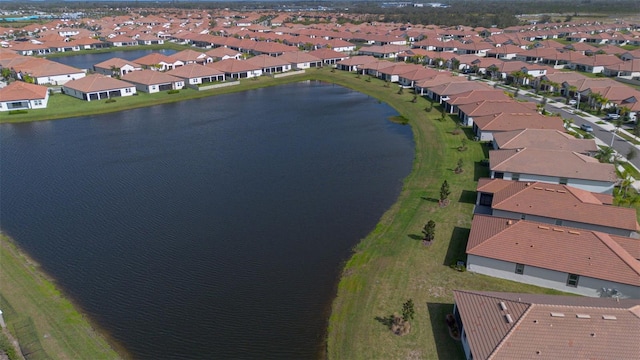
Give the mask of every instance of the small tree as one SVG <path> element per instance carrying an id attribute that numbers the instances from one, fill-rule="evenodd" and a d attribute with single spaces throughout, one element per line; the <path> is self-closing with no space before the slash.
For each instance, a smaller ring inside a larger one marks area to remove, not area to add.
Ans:
<path id="1" fill-rule="evenodd" d="M 440 191 L 440 204 L 442 205 L 446 205 L 448 198 L 448 197 L 450 194 L 450 189 L 447 181 L 445 179 L 441 186 Z"/>
<path id="2" fill-rule="evenodd" d="M 462 158 L 460 158 L 457 163 L 457 165 L 454 171 L 457 174 L 459 174 L 463 172 L 463 167 L 462 169 L 463 163 L 463 162 Z"/>
<path id="3" fill-rule="evenodd" d="M 414 304 L 412 300 L 413 299 L 408 299 L 403 305 L 402 313 L 402 317 L 404 321 L 408 321 L 413 319 L 415 314 L 414 308 Z"/>
<path id="4" fill-rule="evenodd" d="M 466 151 L 467 149 L 467 139 L 463 137 L 461 140 L 461 146 L 459 147 L 458 148 L 459 151 Z"/>
<path id="5" fill-rule="evenodd" d="M 436 225 L 434 221 L 433 220 L 429 220 L 427 224 L 426 223 L 422 231 L 424 236 L 423 240 L 429 242 L 433 241 L 433 240 L 435 236 L 435 229 Z"/>

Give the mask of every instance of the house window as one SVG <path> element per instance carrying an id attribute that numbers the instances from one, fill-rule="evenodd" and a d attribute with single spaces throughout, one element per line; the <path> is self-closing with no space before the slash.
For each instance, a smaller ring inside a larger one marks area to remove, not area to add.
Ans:
<path id="1" fill-rule="evenodd" d="M 522 219 L 520 220 L 525 220 L 526 218 L 526 214 L 521 214 L 520 218 Z"/>
<path id="2" fill-rule="evenodd" d="M 131 89 L 130 88 L 126 88 L 125 91 L 125 93 L 131 93 Z"/>
<path id="3" fill-rule="evenodd" d="M 568 274 L 567 282 L 566 285 L 572 287 L 577 287 L 578 285 L 579 279 L 579 275 L 573 274 Z"/>
<path id="4" fill-rule="evenodd" d="M 42 105 L 42 100 L 35 100 L 34 103 L 34 105 L 38 106 Z"/>
<path id="5" fill-rule="evenodd" d="M 562 220 L 558 219 L 555 220 L 555 225 L 562 226 L 563 222 Z"/>
<path id="6" fill-rule="evenodd" d="M 568 183 L 568 178 L 560 178 L 559 180 L 559 184 L 562 185 L 567 185 Z"/>
<path id="7" fill-rule="evenodd" d="M 512 176 L 512 180 L 515 181 L 519 181 L 520 179 L 520 174 L 516 173 L 513 173 Z"/>
<path id="8" fill-rule="evenodd" d="M 525 266 L 526 265 L 517 263 L 515 269 L 515 273 L 518 274 L 522 275 L 524 272 L 524 268 Z"/>

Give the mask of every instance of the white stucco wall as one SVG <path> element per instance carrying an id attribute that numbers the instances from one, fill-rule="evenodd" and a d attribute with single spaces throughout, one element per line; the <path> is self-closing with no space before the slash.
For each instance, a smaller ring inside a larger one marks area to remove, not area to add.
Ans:
<path id="1" fill-rule="evenodd" d="M 596 193 L 613 194 L 614 183 L 602 181 L 579 179 L 567 178 L 568 182 L 567 185 L 587 191 Z M 547 183 L 556 184 L 560 184 L 560 177 L 545 176 L 543 175 L 527 174 L 521 173 L 519 176 L 519 181 L 528 181 L 533 182 L 537 181 Z M 503 178 L 506 180 L 512 180 L 512 172 L 504 172 Z"/>
<path id="2" fill-rule="evenodd" d="M 55 85 L 62 85 L 69 81 L 85 77 L 86 73 L 81 71 L 77 73 L 67 74 L 48 76 L 39 77 L 35 78 L 37 84 L 42 85 L 50 84 Z"/>
<path id="3" fill-rule="evenodd" d="M 577 287 L 568 286 L 566 285 L 568 273 L 562 272 L 525 265 L 523 274 L 515 274 L 515 263 L 493 259 L 472 255 L 468 255 L 467 260 L 467 270 L 473 272 L 495 277 L 562 291 L 592 297 L 600 297 L 600 292 L 602 288 L 611 289 L 617 289 L 620 293 L 622 298 L 632 297 L 636 298 L 640 297 L 640 287 L 587 277 L 585 276 L 580 276 Z"/>

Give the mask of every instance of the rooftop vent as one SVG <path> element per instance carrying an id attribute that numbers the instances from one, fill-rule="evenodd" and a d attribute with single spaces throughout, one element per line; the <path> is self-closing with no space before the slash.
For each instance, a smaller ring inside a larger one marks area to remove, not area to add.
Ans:
<path id="1" fill-rule="evenodd" d="M 533 188 L 537 190 L 543 190 L 543 188 L 542 187 L 534 186 Z"/>
<path id="2" fill-rule="evenodd" d="M 616 316 L 612 315 L 604 315 L 601 317 L 605 320 L 617 320 Z"/>
<path id="3" fill-rule="evenodd" d="M 552 312 L 550 313 L 551 317 L 563 317 L 565 316 L 564 313 L 556 312 Z"/>
<path id="4" fill-rule="evenodd" d="M 500 308 L 504 311 L 508 309 L 507 308 L 506 304 L 502 301 L 498 304 L 500 304 Z"/>
<path id="5" fill-rule="evenodd" d="M 507 225 L 512 225 L 513 223 L 513 221 L 512 220 L 508 220 L 507 223 Z"/>
<path id="6" fill-rule="evenodd" d="M 569 234 L 580 235 L 580 232 L 571 230 L 568 231 Z"/>
<path id="7" fill-rule="evenodd" d="M 539 230 L 540 229 L 549 230 L 550 228 L 548 226 L 538 225 Z"/>
<path id="8" fill-rule="evenodd" d="M 553 231 L 560 232 L 564 232 L 564 230 L 562 229 L 557 228 L 553 228 Z"/>
<path id="9" fill-rule="evenodd" d="M 576 314 L 576 318 L 583 319 L 590 319 L 591 317 L 590 315 L 586 314 Z"/>
<path id="10" fill-rule="evenodd" d="M 509 323 L 513 323 L 513 320 L 510 314 L 506 314 L 505 317 L 505 318 L 508 324 Z"/>
<path id="11" fill-rule="evenodd" d="M 549 188 L 545 188 L 546 191 L 554 192 L 554 189 Z"/>

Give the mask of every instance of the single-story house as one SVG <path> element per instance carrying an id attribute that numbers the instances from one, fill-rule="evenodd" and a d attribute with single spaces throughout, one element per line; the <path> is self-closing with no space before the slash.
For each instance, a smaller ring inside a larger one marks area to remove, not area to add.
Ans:
<path id="1" fill-rule="evenodd" d="M 322 60 L 308 53 L 299 51 L 293 52 L 286 52 L 279 56 L 279 59 L 286 61 L 291 65 L 292 69 L 304 69 L 320 67 L 322 66 Z"/>
<path id="2" fill-rule="evenodd" d="M 522 130 L 498 132 L 493 135 L 493 148 L 496 150 L 501 149 L 538 148 L 571 151 L 590 156 L 595 155 L 599 149 L 594 139 L 578 139 L 571 135 L 561 130 L 549 129 L 539 129 L 527 128 Z"/>
<path id="3" fill-rule="evenodd" d="M 545 116 L 533 111 L 532 113 L 501 113 L 483 116 L 474 117 L 473 130 L 475 135 L 479 141 L 493 141 L 495 135 L 501 132 L 528 129 L 546 129 L 558 131 L 565 131 L 562 119 L 558 117 Z"/>
<path id="4" fill-rule="evenodd" d="M 517 219 L 512 219 L 476 214 L 473 219 L 466 249 L 468 271 L 519 282 L 592 297 L 601 297 L 604 289 L 615 289 L 616 294 L 624 298 L 640 298 L 640 261 L 634 257 L 638 251 L 632 255 L 625 248 L 630 241 L 640 248 L 640 240 L 617 236 L 605 233 L 563 226 L 538 223 L 533 221 Z"/>
<path id="5" fill-rule="evenodd" d="M 365 55 L 363 56 L 357 56 L 351 57 L 347 59 L 342 60 L 336 63 L 336 67 L 340 70 L 353 72 L 355 71 L 359 72 L 362 65 L 365 65 L 371 63 L 379 61 L 372 56 Z"/>
<path id="6" fill-rule="evenodd" d="M 466 104 L 458 106 L 458 115 L 462 123 L 466 126 L 473 126 L 475 117 L 506 113 L 519 113 L 526 114 L 537 113 L 536 103 L 532 102 L 518 102 L 512 99 L 506 100 L 485 100 L 474 103 Z"/>
<path id="7" fill-rule="evenodd" d="M 99 63 L 94 65 L 93 68 L 95 72 L 103 75 L 110 76 L 122 76 L 132 71 L 137 71 L 142 70 L 142 66 L 134 62 L 119 58 L 112 58 Z"/>
<path id="8" fill-rule="evenodd" d="M 180 78 L 161 72 L 150 70 L 142 70 L 140 71 L 134 71 L 122 76 L 122 80 L 134 84 L 137 90 L 149 93 L 154 93 L 162 91 L 182 89 L 185 85 L 184 79 Z"/>
<path id="9" fill-rule="evenodd" d="M 177 67 L 182 66 L 186 63 L 172 56 L 168 56 L 160 53 L 152 53 L 133 60 L 137 64 L 139 64 L 145 69 L 164 71 L 173 69 Z"/>
<path id="10" fill-rule="evenodd" d="M 637 340 L 640 336 L 640 317 L 636 314 L 640 304 L 639 299 L 621 299 L 617 297 L 595 298 L 572 296 L 454 290 L 454 306 L 451 321 L 457 330 L 466 360 L 511 359 L 531 359 L 535 358 L 562 359 L 607 359 L 613 357 L 620 359 L 635 359 L 640 351 L 640 345 Z M 614 289 L 604 289 L 608 293 Z"/>
<path id="11" fill-rule="evenodd" d="M 93 74 L 85 77 L 67 82 L 62 89 L 65 94 L 84 100 L 89 101 L 107 99 L 115 97 L 130 96 L 136 93 L 136 87 L 130 83 L 107 76 L 99 74 Z"/>
<path id="12" fill-rule="evenodd" d="M 349 56 L 339 52 L 325 48 L 315 50 L 308 52 L 312 55 L 323 60 L 323 64 L 334 65 L 338 62 L 343 60 L 349 58 Z"/>
<path id="13" fill-rule="evenodd" d="M 250 59 L 245 60 L 246 63 L 254 65 L 261 68 L 263 74 L 278 73 L 289 71 L 291 70 L 291 63 L 286 59 L 282 59 L 280 56 L 276 57 L 264 54 L 248 58 Z"/>
<path id="14" fill-rule="evenodd" d="M 225 73 L 217 69 L 199 64 L 191 63 L 166 72 L 167 74 L 184 79 L 187 85 L 196 85 L 225 80 Z"/>
<path id="15" fill-rule="evenodd" d="M 572 186 L 539 182 L 528 182 L 481 178 L 478 182 L 475 212 L 504 218 L 517 219 L 524 219 L 541 223 L 566 226 L 576 228 L 607 233 L 618 236 L 638 238 L 638 225 L 635 209 L 616 206 L 612 206 L 613 198 L 610 194 L 594 193 Z"/>
<path id="16" fill-rule="evenodd" d="M 15 81 L 0 89 L 0 111 L 5 111 L 31 109 L 39 109 L 46 108 L 48 103 L 49 93 L 48 88 L 44 86 L 19 81 Z"/>
<path id="17" fill-rule="evenodd" d="M 237 79 L 257 77 L 262 75 L 262 67 L 247 62 L 242 60 L 231 59 L 227 59 L 205 65 L 224 72 L 226 79 Z"/>

